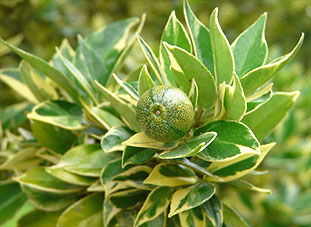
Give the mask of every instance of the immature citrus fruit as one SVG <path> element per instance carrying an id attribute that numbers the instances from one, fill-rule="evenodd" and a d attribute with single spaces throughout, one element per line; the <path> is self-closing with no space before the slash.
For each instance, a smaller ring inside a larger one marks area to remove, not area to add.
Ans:
<path id="1" fill-rule="evenodd" d="M 192 103 L 184 92 L 180 89 L 169 86 L 156 86 L 145 92 L 141 97 L 137 105 L 136 116 L 137 121 L 140 127 L 145 133 L 145 134 L 154 139 L 163 142 L 169 142 L 181 138 L 189 131 L 194 121 L 194 113 Z"/>

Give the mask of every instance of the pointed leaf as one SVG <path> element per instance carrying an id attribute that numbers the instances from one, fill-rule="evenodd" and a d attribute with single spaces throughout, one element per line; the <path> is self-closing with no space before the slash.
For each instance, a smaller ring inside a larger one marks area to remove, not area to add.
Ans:
<path id="1" fill-rule="evenodd" d="M 294 92 L 290 93 L 274 93 L 272 97 L 265 103 L 255 110 L 246 114 L 242 120 L 246 124 L 250 127 L 256 136 L 260 141 L 266 137 L 286 115 L 287 112 L 291 109 L 294 104 L 300 93 L 298 92 Z"/>
<path id="2" fill-rule="evenodd" d="M 190 157 L 195 155 L 203 150 L 216 138 L 217 134 L 218 133 L 212 132 L 208 132 L 192 138 L 190 140 L 184 143 L 183 143 L 175 148 L 171 149 L 166 152 L 160 154 L 160 158 L 167 159 L 172 159 Z"/>
<path id="3" fill-rule="evenodd" d="M 146 222 L 154 219 L 158 217 L 160 214 L 165 212 L 170 202 L 172 194 L 173 194 L 173 188 L 167 187 L 157 187 L 150 192 L 147 198 L 139 212 L 136 217 L 135 224 L 135 226 L 139 226 Z"/>
<path id="4" fill-rule="evenodd" d="M 95 80 L 96 85 L 101 89 L 105 98 L 110 102 L 112 106 L 121 116 L 126 122 L 129 126 L 129 127 L 135 131 L 140 131 L 136 121 L 136 112 L 130 105 L 126 103 L 100 84 L 96 81 Z"/>
<path id="5" fill-rule="evenodd" d="M 65 66 L 71 74 L 71 78 L 72 77 L 77 90 L 78 90 L 81 96 L 87 100 L 89 99 L 93 101 L 94 105 L 95 104 L 99 103 L 95 96 L 95 91 L 87 80 L 86 78 L 69 60 L 62 56 L 61 52 L 57 49 L 57 53 L 58 53 L 61 60 Z"/>
<path id="6" fill-rule="evenodd" d="M 181 226 L 181 227 L 204 226 L 205 218 L 203 214 L 201 206 L 188 210 L 184 211 L 178 214 L 180 220 Z"/>
<path id="7" fill-rule="evenodd" d="M 198 182 L 197 184 L 184 188 L 177 189 L 173 194 L 170 209 L 170 211 L 168 215 L 169 218 L 176 214 L 180 213 L 187 210 L 197 207 L 201 205 L 206 201 L 210 199 L 214 194 L 215 192 L 215 188 L 212 184 L 205 182 Z"/>
<path id="8" fill-rule="evenodd" d="M 139 75 L 138 82 L 138 88 L 139 96 L 141 96 L 148 90 L 155 86 L 155 84 L 150 76 L 146 65 L 144 65 L 141 70 Z"/>
<path id="9" fill-rule="evenodd" d="M 210 164 L 207 169 L 217 176 L 221 177 L 223 181 L 229 181 L 237 179 L 253 171 L 262 161 L 267 154 L 272 148 L 275 144 L 276 143 L 269 143 L 271 144 L 261 145 L 260 148 L 261 154 L 259 155 L 251 155 L 239 156 L 241 157 L 227 162 L 215 162 Z M 215 181 L 215 179 L 210 178 L 212 177 L 207 177 L 207 179 L 211 181 Z"/>
<path id="10" fill-rule="evenodd" d="M 244 115 L 246 111 L 247 106 L 246 105 L 246 99 L 244 95 L 243 89 L 241 85 L 240 81 L 236 74 L 234 72 L 234 79 L 233 84 L 232 86 L 226 85 L 226 88 L 224 98 L 224 106 L 225 112 L 221 119 L 226 120 L 233 120 L 240 121 Z"/>
<path id="11" fill-rule="evenodd" d="M 213 226 L 217 227 L 221 227 L 223 223 L 223 211 L 222 206 L 219 199 L 215 195 L 212 197 L 202 205 L 203 208 L 210 222 L 212 222 Z"/>
<path id="12" fill-rule="evenodd" d="M 140 47 L 146 59 L 150 65 L 154 72 L 158 81 L 161 85 L 164 85 L 163 78 L 162 78 L 164 75 L 163 71 L 159 62 L 152 50 L 144 40 L 137 34 L 138 42 L 139 40 Z"/>
<path id="13" fill-rule="evenodd" d="M 176 144 L 176 142 L 173 142 L 165 143 L 157 141 L 147 136 L 144 132 L 140 132 L 135 134 L 127 140 L 122 143 L 128 146 L 138 147 L 145 148 L 164 149 L 171 148 L 169 147 L 174 147 Z"/>
<path id="14" fill-rule="evenodd" d="M 140 148 L 136 147 L 126 146 L 125 150 L 123 151 L 122 158 L 122 166 L 124 167 L 130 164 L 134 165 L 138 165 L 143 164 L 150 160 L 157 152 L 157 149 L 147 148 Z"/>
<path id="15" fill-rule="evenodd" d="M 124 126 L 116 126 L 114 127 L 113 127 L 102 137 L 101 142 L 101 148 L 107 153 L 119 150 L 124 150 L 125 147 L 126 146 L 121 143 L 128 139 L 133 135 L 133 131 L 132 131 L 128 128 Z"/>
<path id="16" fill-rule="evenodd" d="M 198 87 L 196 82 L 194 78 L 193 78 L 191 83 L 191 87 L 189 93 L 189 95 L 188 95 L 191 102 L 195 111 L 197 109 L 198 99 Z"/>
<path id="17" fill-rule="evenodd" d="M 13 51 L 21 57 L 28 62 L 35 68 L 55 82 L 67 92 L 73 99 L 77 101 L 79 95 L 72 82 L 62 73 L 48 64 L 47 62 L 42 59 L 24 51 L 8 43 L 0 38 L 0 42 L 7 46 Z"/>
<path id="18" fill-rule="evenodd" d="M 191 9 L 189 4 L 188 1 L 184 1 L 184 14 L 187 25 L 189 29 L 194 51 L 195 56 L 200 60 L 211 73 L 213 76 L 214 74 L 214 67 L 213 54 L 211 44 L 210 32 L 208 28 L 201 22 L 196 17 Z"/>
<path id="19" fill-rule="evenodd" d="M 109 161 L 114 160 L 120 157 L 120 153 L 116 152 L 110 153 L 106 153 L 101 150 L 99 144 L 85 144 L 73 148 L 66 152 L 62 157 L 60 162 L 56 165 L 51 168 L 64 168 L 66 171 L 83 176 L 99 177 L 102 169 Z"/>
<path id="20" fill-rule="evenodd" d="M 268 54 L 268 47 L 267 43 L 265 39 L 265 24 L 266 26 L 267 13 L 264 13 L 249 27 L 235 39 L 231 46 L 234 57 L 235 63 L 235 70 L 238 76 L 241 77 L 248 72 L 256 68 L 262 66 L 266 62 Z"/>
<path id="21" fill-rule="evenodd" d="M 237 212 L 238 211 L 236 211 L 225 203 L 223 201 L 222 203 L 223 207 L 224 221 L 226 225 L 226 226 L 231 227 L 239 226 L 240 227 L 249 227 L 249 226 Z"/>
<path id="22" fill-rule="evenodd" d="M 210 30 L 211 46 L 213 51 L 213 55 L 215 72 L 215 76 L 216 84 L 219 85 L 223 82 L 230 84 L 232 79 L 234 70 L 235 70 L 233 54 L 231 50 L 230 45 L 218 22 L 218 7 L 212 13 L 210 19 Z"/>
<path id="23" fill-rule="evenodd" d="M 195 131 L 194 136 L 197 136 L 205 132 L 212 131 L 216 132 L 217 136 L 215 140 L 206 148 L 198 154 L 199 157 L 207 161 L 218 162 L 222 162 L 235 159 L 241 156 L 248 154 L 259 154 L 259 143 L 255 136 L 249 128 L 244 124 L 232 121 L 214 121 L 202 127 Z"/>
<path id="24" fill-rule="evenodd" d="M 239 187 L 247 189 L 253 191 L 265 193 L 270 194 L 272 193 L 270 189 L 268 189 L 260 188 L 244 180 L 238 179 L 236 180 L 228 182 L 236 187 Z"/>
<path id="25" fill-rule="evenodd" d="M 1 69 L 0 72 L 0 80 L 6 84 L 8 86 L 14 91 L 21 96 L 32 103 L 37 103 L 39 102 L 32 92 L 23 81 L 20 74 L 19 70 L 7 68 L 8 69 Z"/>
<path id="26" fill-rule="evenodd" d="M 110 223 L 115 216 L 115 215 L 121 211 L 121 209 L 114 206 L 108 198 L 105 198 L 103 206 L 103 215 L 104 227 L 109 226 Z"/>
<path id="27" fill-rule="evenodd" d="M 173 187 L 178 186 L 193 184 L 197 182 L 197 178 L 194 172 L 189 168 L 179 164 L 161 163 L 163 164 L 159 164 L 155 167 L 154 167 L 152 171 L 148 177 L 144 182 L 144 184 L 151 184 L 161 186 L 169 186 Z"/>
<path id="28" fill-rule="evenodd" d="M 42 102 L 34 107 L 31 113 L 26 116 L 30 119 L 39 121 L 65 129 L 70 130 L 80 130 L 86 127 L 83 123 L 82 111 L 81 107 L 75 104 L 66 101 L 60 100 L 51 101 Z"/>
<path id="29" fill-rule="evenodd" d="M 72 205 L 65 210 L 59 218 L 57 224 L 58 227 L 79 226 L 94 226 L 101 227 L 103 224 L 103 216 L 102 218 L 103 207 L 104 193 L 94 193 L 83 198 Z"/>
<path id="30" fill-rule="evenodd" d="M 210 72 L 202 64 L 199 60 L 192 55 L 182 49 L 181 48 L 164 43 L 164 44 L 168 51 L 171 61 L 171 68 L 173 71 L 178 73 L 178 77 L 176 74 L 175 77 L 178 84 L 184 89 L 185 93 L 189 93 L 191 86 L 191 82 L 193 78 L 194 78 L 198 86 L 198 103 L 200 107 L 209 108 L 213 106 L 216 98 L 216 88 L 214 79 Z"/>
<path id="31" fill-rule="evenodd" d="M 24 185 L 26 185 L 32 188 L 37 188 L 44 191 L 49 192 L 64 194 L 76 193 L 84 189 L 75 185 L 69 184 L 58 179 L 53 176 L 47 172 L 46 171 L 44 167 L 38 167 L 31 169 L 26 172 L 22 175 L 18 177 L 15 178 L 15 180 Z"/>
<path id="32" fill-rule="evenodd" d="M 171 45 L 177 46 L 185 50 L 190 53 L 192 52 L 191 42 L 183 26 L 177 18 L 176 19 L 175 11 L 172 11 L 172 12 L 162 34 L 160 45 L 160 61 L 165 73 L 168 80 L 171 84 L 172 85 L 176 85 L 175 79 L 170 70 L 171 61 L 165 48 L 163 45 L 163 42 L 166 42 Z"/>
<path id="33" fill-rule="evenodd" d="M 255 91 L 269 80 L 279 71 L 285 66 L 288 64 L 291 59 L 293 59 L 299 50 L 303 42 L 304 37 L 304 33 L 303 32 L 298 42 L 292 51 L 286 55 L 285 55 L 266 65 L 261 66 L 252 70 L 246 74 L 241 78 L 241 83 L 243 87 L 245 95 L 246 97 Z"/>
<path id="34" fill-rule="evenodd" d="M 54 88 L 49 85 L 31 66 L 30 64 L 23 60 L 19 66 L 19 69 L 21 76 L 28 87 L 35 96 L 37 100 L 41 102 L 47 100 L 54 99 L 58 99 L 58 95 Z"/>
<path id="35" fill-rule="evenodd" d="M 23 149 L 20 149 L 17 153 L 12 156 L 9 157 L 5 162 L 0 165 L 0 170 L 6 169 L 7 170 L 19 170 L 21 171 L 29 169 L 39 165 L 42 161 L 41 159 L 36 156 L 38 149 L 37 147 L 27 147 Z"/>
<path id="36" fill-rule="evenodd" d="M 139 95 L 137 90 L 129 83 L 123 81 L 116 76 L 117 75 L 113 73 L 113 76 L 116 81 L 130 96 L 134 99 L 138 101 L 139 99 Z"/>

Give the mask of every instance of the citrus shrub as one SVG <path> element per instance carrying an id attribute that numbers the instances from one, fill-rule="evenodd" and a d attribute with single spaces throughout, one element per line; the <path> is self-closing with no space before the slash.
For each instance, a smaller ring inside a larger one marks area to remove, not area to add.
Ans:
<path id="1" fill-rule="evenodd" d="M 242 178 L 248 174 L 259 174 L 255 170 L 276 143 L 260 144 L 263 140 L 285 116 L 294 104 L 300 92 L 273 92 L 270 79 L 296 55 L 303 42 L 303 34 L 291 53 L 268 62 L 268 49 L 264 34 L 267 15 L 263 14 L 230 45 L 218 21 L 218 8 L 211 13 L 209 29 L 196 18 L 189 5 L 184 2 L 184 14 L 188 33 L 172 11 L 162 35 L 158 57 L 139 34 L 145 19 L 132 18 L 112 24 L 84 38 L 78 35 L 78 47 L 74 50 L 65 39 L 49 62 L 22 50 L 1 39 L 3 43 L 23 59 L 18 68 L 1 70 L 1 80 L 25 98 L 25 102 L 10 106 L 2 111 L 1 170 L 1 205 L 1 223 L 16 223 L 20 226 L 195 226 L 248 226 L 237 211 L 239 207 L 232 207 L 223 200 L 219 193 L 229 185 L 265 193 L 270 190 L 257 187 Z M 116 74 L 121 67 L 137 39 L 148 64 L 121 80 Z M 137 35 L 131 35 L 135 25 Z M 27 111 L 27 118 L 22 114 Z"/>

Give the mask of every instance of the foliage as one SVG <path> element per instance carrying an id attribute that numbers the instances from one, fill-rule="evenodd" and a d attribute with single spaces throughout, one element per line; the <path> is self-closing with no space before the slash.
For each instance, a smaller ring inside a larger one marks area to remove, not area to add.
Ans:
<path id="1" fill-rule="evenodd" d="M 266 19 L 265 13 L 230 44 L 219 23 L 217 8 L 212 12 L 208 28 L 196 18 L 188 2 L 184 2 L 184 14 L 188 33 L 173 11 L 163 32 L 160 44 L 159 54 L 155 53 L 139 34 L 143 26 L 145 17 L 128 19 L 111 24 L 84 38 L 78 35 L 78 46 L 74 50 L 65 38 L 48 62 L 1 39 L 0 41 L 23 59 L 18 68 L 8 68 L 1 70 L 1 80 L 23 96 L 26 101 L 6 108 L 2 111 L 1 152 L 0 192 L 9 194 L 1 203 L 1 214 L 6 214 L 2 224 L 15 215 L 22 216 L 18 221 L 18 226 L 47 225 L 67 226 L 73 224 L 79 226 L 149 226 L 248 226 L 239 213 L 227 202 L 224 193 L 227 187 L 234 187 L 238 193 L 241 188 L 259 192 L 270 193 L 267 189 L 257 187 L 248 181 L 247 177 L 255 175 L 257 168 L 274 145 L 267 137 L 293 106 L 300 92 L 273 92 L 270 81 L 297 53 L 303 42 L 303 34 L 291 52 L 272 61 L 268 60 L 268 49 L 264 34 Z M 146 90 L 160 84 L 165 84 L 181 88 L 189 97 L 195 111 L 195 124 L 186 136 L 176 141 L 165 143 L 150 138 L 141 132 L 136 121 L 136 98 L 142 95 L 141 89 Z M 117 75 L 137 39 L 148 64 L 124 78 Z M 35 207 L 29 212 L 23 208 L 28 203 Z M 132 35 L 135 27 L 137 36 Z M 27 118 L 22 114 L 27 111 Z"/>

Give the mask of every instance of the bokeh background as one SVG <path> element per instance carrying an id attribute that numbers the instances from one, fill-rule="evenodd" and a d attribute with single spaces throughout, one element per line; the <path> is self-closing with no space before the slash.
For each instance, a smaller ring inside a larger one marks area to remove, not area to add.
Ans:
<path id="1" fill-rule="evenodd" d="M 302 31 L 306 34 L 304 43 L 299 53 L 291 64 L 277 74 L 273 80 L 275 91 L 289 91 L 300 90 L 301 94 L 294 108 L 283 123 L 267 138 L 265 142 L 276 141 L 277 145 L 272 151 L 261 166 L 262 169 L 268 169 L 269 173 L 254 177 L 249 177 L 252 182 L 258 186 L 272 189 L 273 193 L 269 195 L 244 191 L 236 191 L 226 187 L 223 193 L 229 203 L 233 204 L 253 226 L 311 226 L 311 80 L 311 38 L 311 0 L 188 0 L 197 17 L 208 27 L 209 16 L 215 7 L 219 7 L 219 21 L 230 43 L 232 43 L 236 36 L 252 23 L 264 12 L 268 12 L 268 18 L 266 28 L 266 37 L 269 47 L 269 59 L 289 53 L 297 42 Z M 182 8 L 183 4 L 182 0 L 0 0 L 0 36 L 26 50 L 47 60 L 52 56 L 62 39 L 66 37 L 70 42 L 72 46 L 76 46 L 78 33 L 83 36 L 112 22 L 132 17 L 140 17 L 143 13 L 147 13 L 147 19 L 141 36 L 145 39 L 157 54 L 158 47 L 162 31 L 172 10 L 175 10 L 178 19 L 184 23 Z M 17 67 L 20 60 L 18 56 L 7 50 L 4 46 L 0 46 L 0 68 L 9 67 Z M 12 92 L 7 86 L 0 82 L 0 108 L 4 108 L 10 104 L 18 102 L 22 99 Z M 144 60 L 136 45 L 125 67 L 129 71 L 139 66 Z"/>

